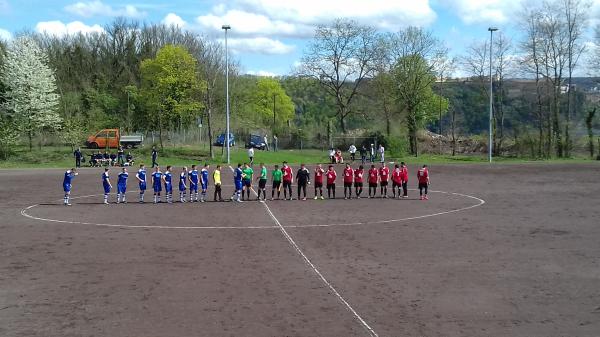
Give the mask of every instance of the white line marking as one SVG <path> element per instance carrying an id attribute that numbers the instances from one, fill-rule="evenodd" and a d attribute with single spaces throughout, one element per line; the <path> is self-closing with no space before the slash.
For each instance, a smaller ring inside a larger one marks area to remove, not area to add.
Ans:
<path id="1" fill-rule="evenodd" d="M 383 220 L 368 222 L 345 223 L 323 224 L 295 225 L 285 226 L 288 228 L 296 228 L 319 227 L 348 226 L 366 225 L 381 224 L 397 222 L 420 219 L 454 213 L 478 207 L 486 203 L 485 200 L 479 198 L 474 196 L 459 193 L 440 191 L 435 191 L 431 190 L 428 192 L 447 194 L 452 195 L 456 195 L 476 200 L 480 203 L 477 204 L 457 209 L 430 214 L 405 218 L 397 219 Z"/>
<path id="2" fill-rule="evenodd" d="M 304 253 L 286 230 L 272 212 L 266 202 L 262 202 L 266 210 L 278 227 L 281 232 L 288 241 L 297 252 L 317 275 L 321 280 L 334 294 L 345 306 L 368 332 L 370 336 L 378 337 L 378 335 L 373 329 L 356 311 L 342 296 L 330 282 L 329 282 Z M 252 191 L 257 195 L 257 194 L 252 187 Z"/>
<path id="3" fill-rule="evenodd" d="M 40 221 L 71 224 L 90 225 L 104 227 L 129 228 L 154 229 L 275 229 L 279 226 L 232 226 L 228 227 L 220 226 L 171 226 L 149 225 L 122 225 L 86 222 L 51 219 L 33 216 L 26 212 L 33 208 L 41 205 L 39 204 L 33 204 L 21 210 L 21 215 L 28 218 Z M 478 207 L 486 203 L 486 201 L 477 197 L 465 194 L 450 192 L 430 190 L 429 192 L 460 196 L 472 199 L 477 200 L 479 204 L 476 204 L 457 209 L 418 216 L 397 219 L 381 220 L 369 222 L 342 223 L 324 224 L 288 225 L 284 226 L 287 228 L 300 228 L 323 227 L 348 226 L 369 225 L 383 224 L 428 218 L 467 210 Z M 93 194 L 89 195 L 71 197 L 72 200 L 101 196 L 104 194 Z M 129 191 L 126 193 L 137 193 L 137 191 Z"/>

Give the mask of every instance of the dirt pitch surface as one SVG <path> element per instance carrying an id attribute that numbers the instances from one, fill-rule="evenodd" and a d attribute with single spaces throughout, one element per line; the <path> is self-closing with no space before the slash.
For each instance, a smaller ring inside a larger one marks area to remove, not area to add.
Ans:
<path id="1" fill-rule="evenodd" d="M 600 336 L 600 165 L 524 165 L 433 166 L 430 201 L 419 201 L 414 190 L 409 200 L 345 200 L 183 204 L 137 204 L 137 186 L 131 174 L 127 205 L 101 205 L 100 169 L 82 169 L 74 182 L 72 207 L 62 207 L 62 170 L 0 170 L 0 336 L 157 336 L 507 336 Z M 410 165 L 411 187 L 415 187 L 415 167 Z M 231 182 L 231 172 L 223 169 L 225 185 Z M 224 195 L 231 195 L 231 186 L 224 186 Z M 338 185 L 337 197 L 343 196 L 343 189 Z M 115 186 L 116 169 L 111 170 Z"/>

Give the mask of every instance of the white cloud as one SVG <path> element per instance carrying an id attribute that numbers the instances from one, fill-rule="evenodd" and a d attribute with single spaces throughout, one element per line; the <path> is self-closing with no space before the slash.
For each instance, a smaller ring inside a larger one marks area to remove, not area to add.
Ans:
<path id="1" fill-rule="evenodd" d="M 12 38 L 12 33 L 7 30 L 3 29 L 0 28 L 0 40 L 11 40 Z"/>
<path id="2" fill-rule="evenodd" d="M 134 18 L 139 18 L 145 16 L 147 13 L 139 11 L 134 5 L 126 5 L 119 8 L 114 8 L 111 6 L 106 4 L 99 0 L 93 0 L 95 1 L 79 2 L 66 6 L 65 10 L 70 13 L 83 17 L 88 18 L 96 16 L 101 16 L 116 17 L 120 16 Z"/>
<path id="3" fill-rule="evenodd" d="M 300 36 L 311 35 L 313 32 L 313 28 L 303 24 L 297 24 L 272 19 L 264 15 L 237 10 L 229 10 L 223 15 L 218 15 L 210 14 L 198 17 L 197 21 L 202 27 L 217 31 L 221 30 L 222 25 L 227 23 L 232 25 L 232 33 L 236 35 L 250 35 L 255 36 L 259 35 L 274 36 Z"/>
<path id="4" fill-rule="evenodd" d="M 47 21 L 45 22 L 39 22 L 36 26 L 36 31 L 40 33 L 45 33 L 51 35 L 60 37 L 60 36 L 76 34 L 81 33 L 85 34 L 88 33 L 99 32 L 103 32 L 104 30 L 101 26 L 97 25 L 89 26 L 79 21 L 76 21 L 65 24 L 60 21 Z"/>
<path id="5" fill-rule="evenodd" d="M 179 16 L 173 13 L 168 13 L 165 17 L 161 22 L 166 25 L 168 26 L 172 26 L 181 27 L 181 28 L 185 27 L 187 23 Z"/>
<path id="6" fill-rule="evenodd" d="M 294 51 L 295 47 L 291 45 L 284 44 L 283 42 L 264 37 L 258 37 L 254 38 L 228 38 L 228 45 L 234 53 L 241 53 L 239 52 L 262 54 L 272 55 L 283 54 L 288 54 Z"/>
<path id="7" fill-rule="evenodd" d="M 263 70 L 253 71 L 255 70 L 250 70 L 246 72 L 246 74 L 264 77 L 275 77 L 279 76 L 279 75 L 273 72 Z"/>
<path id="8" fill-rule="evenodd" d="M 232 26 L 231 34 L 243 34 L 257 36 L 285 36 L 308 37 L 313 35 L 315 25 L 330 22 L 333 18 L 342 17 L 354 19 L 364 24 L 372 25 L 383 30 L 395 30 L 408 25 L 427 26 L 435 20 L 436 15 L 430 6 L 428 0 L 333 0 L 315 0 L 293 1 L 267 0 L 229 0 L 227 5 L 214 6 L 210 14 L 198 16 L 197 22 L 205 28 L 216 31 L 220 29 L 222 24 L 228 23 Z"/>
<path id="9" fill-rule="evenodd" d="M 482 23 L 505 23 L 520 9 L 522 0 L 479 0 L 475 1 L 469 0 L 448 0 L 445 4 L 454 11 L 465 24 Z"/>

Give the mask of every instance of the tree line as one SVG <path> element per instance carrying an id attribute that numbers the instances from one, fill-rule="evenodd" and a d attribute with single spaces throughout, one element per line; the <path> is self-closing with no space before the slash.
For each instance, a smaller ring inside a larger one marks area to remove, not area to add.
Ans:
<path id="1" fill-rule="evenodd" d="M 425 129 L 450 136 L 454 155 L 458 136 L 486 135 L 489 92 L 490 45 L 488 38 L 473 42 L 461 56 L 453 57 L 444 42 L 425 28 L 407 27 L 393 33 L 383 33 L 349 19 L 337 19 L 317 27 L 296 69 L 289 75 L 273 78 L 244 75 L 239 60 L 230 61 L 230 86 L 233 129 L 276 133 L 323 139 L 337 133 L 347 135 L 382 135 L 382 140 L 418 156 L 421 131 Z M 164 134 L 195 128 L 200 121 L 208 127 L 209 140 L 213 140 L 215 130 L 223 130 L 225 106 L 225 54 L 221 42 L 177 27 L 154 24 L 143 25 L 118 18 L 99 33 L 69 35 L 58 37 L 29 32 L 7 43 L 0 42 L 0 109 L 1 149 L 26 138 L 31 148 L 35 137 L 43 142 L 43 135 L 56 130 L 66 144 L 80 144 L 86 133 L 107 127 L 118 127 L 129 132 L 157 131 L 161 146 Z M 581 71 L 586 58 L 584 36 L 590 25 L 582 0 L 545 0 L 523 6 L 517 18 L 517 29 L 523 33 L 519 41 L 513 41 L 501 32 L 495 34 L 492 47 L 493 103 L 493 149 L 499 156 L 513 145 L 526 140 L 533 157 L 568 157 L 579 140 L 577 129 L 587 126 L 588 147 L 593 147 L 594 130 L 597 126 L 594 103 L 587 102 L 583 91 L 577 88 L 574 74 Z M 38 91 L 48 93 L 46 106 L 29 96 L 34 81 Z M 594 55 L 588 59 L 592 65 L 600 56 Z M 39 60 L 23 64 L 25 59 Z M 467 76 L 457 80 L 459 72 Z"/>

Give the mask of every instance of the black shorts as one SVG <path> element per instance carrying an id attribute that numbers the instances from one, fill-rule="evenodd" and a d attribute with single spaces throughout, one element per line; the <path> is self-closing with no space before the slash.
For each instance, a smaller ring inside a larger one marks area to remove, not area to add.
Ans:
<path id="1" fill-rule="evenodd" d="M 389 186 L 388 185 L 388 181 L 381 181 L 380 184 L 380 186 L 385 187 Z"/>
<path id="2" fill-rule="evenodd" d="M 316 187 L 314 188 L 321 188 L 323 187 L 323 183 L 321 182 L 316 182 L 314 186 Z"/>
<path id="3" fill-rule="evenodd" d="M 403 186 L 402 185 L 401 183 L 398 183 L 394 181 L 392 185 L 394 188 L 399 187 Z"/>
<path id="4" fill-rule="evenodd" d="M 251 187 L 251 180 L 244 179 L 242 182 L 243 184 L 243 186 L 247 187 Z"/>
<path id="5" fill-rule="evenodd" d="M 377 183 L 369 183 L 369 187 L 372 188 L 376 188 L 378 186 Z"/>
<path id="6" fill-rule="evenodd" d="M 278 189 L 281 185 L 281 181 L 273 181 L 272 184 L 272 188 L 274 189 Z"/>
<path id="7" fill-rule="evenodd" d="M 419 183 L 418 185 L 419 189 L 421 189 L 428 188 L 428 184 L 426 183 Z"/>
<path id="8" fill-rule="evenodd" d="M 362 188 L 363 186 L 363 182 L 355 182 L 354 185 L 354 187 L 358 188 L 358 187 Z"/>
<path id="9" fill-rule="evenodd" d="M 351 188 L 352 186 L 352 182 L 344 182 L 344 188 Z"/>
<path id="10" fill-rule="evenodd" d="M 266 186 L 266 184 L 267 180 L 265 179 L 260 179 L 259 182 L 259 187 L 260 189 L 264 189 Z"/>
<path id="11" fill-rule="evenodd" d="M 283 187 L 286 188 L 291 187 L 291 182 L 288 181 L 284 181 L 283 183 Z"/>
<path id="12" fill-rule="evenodd" d="M 327 189 L 330 189 L 335 188 L 335 183 L 333 184 L 327 184 Z"/>

